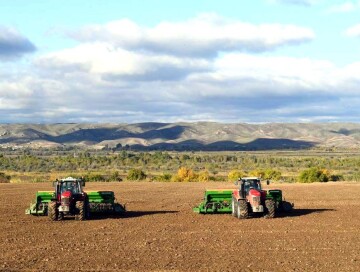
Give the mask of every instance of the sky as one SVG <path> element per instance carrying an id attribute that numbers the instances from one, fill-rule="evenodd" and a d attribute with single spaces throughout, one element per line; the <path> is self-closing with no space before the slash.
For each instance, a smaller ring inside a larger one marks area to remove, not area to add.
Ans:
<path id="1" fill-rule="evenodd" d="M 230 123 L 259 123 L 278 122 L 297 123 L 320 122 L 359 122 L 360 112 L 360 0 L 254 0 L 250 1 L 228 0 L 167 1 L 163 0 L 71 0 L 0 0 L 0 123 L 114 123 L 211 121 Z"/>

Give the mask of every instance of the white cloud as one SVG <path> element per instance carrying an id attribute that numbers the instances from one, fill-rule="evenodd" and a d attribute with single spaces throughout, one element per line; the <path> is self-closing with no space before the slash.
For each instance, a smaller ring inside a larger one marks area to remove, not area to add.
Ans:
<path id="1" fill-rule="evenodd" d="M 309 89 L 327 85 L 327 83 L 332 81 L 328 79 L 329 73 L 333 72 L 335 67 L 331 62 L 325 61 L 319 61 L 308 59 L 302 59 L 286 57 L 267 57 L 239 54 L 229 54 L 221 58 L 216 61 L 215 69 L 220 73 L 223 74 L 227 77 L 242 78 L 240 77 L 255 78 L 264 81 L 272 82 L 276 81 L 280 83 L 288 85 L 289 84 L 295 87 L 299 87 L 298 84 L 302 84 L 309 87 Z"/>
<path id="2" fill-rule="evenodd" d="M 73 57 L 75 62 L 82 63 L 89 57 L 89 64 L 84 72 L 70 70 L 68 75 L 56 79 L 28 82 L 38 90 L 37 96 L 47 103 L 38 108 L 38 117 L 42 111 L 46 120 L 97 121 L 115 122 L 120 120 L 130 122 L 154 121 L 197 120 L 203 120 L 232 121 L 241 117 L 240 121 L 249 122 L 318 120 L 334 120 L 341 117 L 343 111 L 359 112 L 359 105 L 350 106 L 344 102 L 358 95 L 359 75 L 360 62 L 340 68 L 328 61 L 282 57 L 274 57 L 235 53 L 224 54 L 210 63 L 212 70 L 189 71 L 188 76 L 170 81 L 162 79 L 160 73 L 157 79 L 149 77 L 147 81 L 131 80 L 125 77 L 120 80 L 101 80 L 101 73 L 119 74 L 118 66 L 114 66 L 115 71 L 111 71 L 111 67 L 100 69 L 92 69 L 91 61 L 95 61 L 88 56 L 64 55 L 59 53 L 57 57 L 61 57 L 69 62 Z M 104 59 L 110 58 L 113 53 L 111 50 L 100 53 Z M 145 78 L 150 71 L 141 70 Z M 66 71 L 66 66 L 60 66 L 60 71 Z M 41 70 L 46 66 L 39 66 Z"/>
<path id="3" fill-rule="evenodd" d="M 355 25 L 349 28 L 345 31 L 345 35 L 351 37 L 360 37 L 360 24 L 356 24 L 358 25 Z"/>
<path id="4" fill-rule="evenodd" d="M 334 5 L 327 9 L 327 12 L 330 13 L 346 13 L 353 12 L 357 10 L 360 10 L 360 1 L 349 1 L 336 5 Z"/>
<path id="5" fill-rule="evenodd" d="M 29 84 L 29 78 L 23 78 L 20 82 L 16 81 L 10 82 L 12 81 L 0 81 L 0 110 L 9 109 L 22 109 L 27 106 L 30 99 L 33 94 L 33 90 L 31 88 L 31 84 Z"/>
<path id="6" fill-rule="evenodd" d="M 76 70 L 96 75 L 107 76 L 110 78 L 145 80 L 169 80 L 178 79 L 184 77 L 189 73 L 196 71 L 210 70 L 211 64 L 207 60 L 203 59 L 180 58 L 175 56 L 160 54 L 156 55 L 116 48 L 110 44 L 102 43 L 92 43 L 90 44 L 83 44 L 73 48 L 45 55 L 41 57 L 35 62 L 38 66 L 54 69 L 60 69 L 66 71 Z"/>
<path id="7" fill-rule="evenodd" d="M 310 6 L 311 6 L 319 2 L 319 0 L 268 0 L 268 2 L 273 3 L 279 3 L 295 5 Z"/>
<path id="8" fill-rule="evenodd" d="M 83 42 L 106 42 L 118 47 L 134 50 L 145 50 L 150 52 L 186 56 L 216 56 L 219 52 L 238 51 L 258 52 L 272 50 L 280 46 L 292 44 L 298 44 L 312 40 L 315 36 L 314 32 L 310 29 L 293 25 L 267 24 L 256 25 L 235 20 L 227 19 L 214 14 L 202 14 L 202 15 L 184 22 L 163 22 L 151 28 L 146 27 L 142 27 L 131 21 L 126 19 L 112 22 L 104 25 L 94 25 L 85 27 L 75 32 L 71 32 L 71 37 Z"/>

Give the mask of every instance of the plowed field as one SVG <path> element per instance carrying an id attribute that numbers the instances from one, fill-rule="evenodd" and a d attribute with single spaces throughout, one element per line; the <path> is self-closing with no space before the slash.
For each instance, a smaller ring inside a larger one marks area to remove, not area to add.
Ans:
<path id="1" fill-rule="evenodd" d="M 125 203 L 129 213 L 123 218 L 104 217 L 82 222 L 67 220 L 56 222 L 50 222 L 47 217 L 25 216 L 24 211 L 35 196 L 37 190 L 51 190 L 50 184 L 0 184 L 0 271 L 173 271 L 344 271 L 360 271 L 360 184 L 353 183 L 303 184 L 273 184 L 266 187 L 282 189 L 286 199 L 295 203 L 296 210 L 291 214 L 272 219 L 254 218 L 241 221 L 229 215 L 200 215 L 192 212 L 192 207 L 200 202 L 205 188 L 233 188 L 234 185 L 227 183 L 196 183 L 192 184 L 170 183 L 87 183 L 86 190 L 114 190 L 120 203 Z"/>

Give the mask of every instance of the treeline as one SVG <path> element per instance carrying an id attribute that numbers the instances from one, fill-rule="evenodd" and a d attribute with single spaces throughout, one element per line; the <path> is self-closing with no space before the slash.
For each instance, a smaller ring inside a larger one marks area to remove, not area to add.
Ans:
<path id="1" fill-rule="evenodd" d="M 79 170 L 127 169 L 137 167 L 145 167 L 151 170 L 173 170 L 178 169 L 180 165 L 191 166 L 196 170 L 206 169 L 210 171 L 217 171 L 233 169 L 239 166 L 246 171 L 250 171 L 257 168 L 274 168 L 283 169 L 287 171 L 295 168 L 299 169 L 315 167 L 336 170 L 352 170 L 356 171 L 360 170 L 360 157 L 354 156 L 305 156 L 267 154 L 263 153 L 259 154 L 238 152 L 233 155 L 229 154 L 209 153 L 179 153 L 157 152 L 131 152 L 123 151 L 119 153 L 104 155 L 99 155 L 95 153 L 83 152 L 69 155 L 55 156 L 45 156 L 26 154 L 13 156 L 0 154 L 0 170 L 23 171 L 43 171 L 45 172 L 53 170 L 59 171 L 66 170 Z"/>
<path id="2" fill-rule="evenodd" d="M 32 172 L 47 173 L 54 172 L 81 173 L 89 175 L 89 179 L 96 181 L 105 180 L 121 180 L 126 179 L 133 180 L 129 174 L 133 169 L 142 171 L 148 180 L 156 178 L 163 181 L 175 181 L 177 176 L 181 176 L 178 172 L 183 166 L 196 174 L 190 176 L 189 180 L 197 179 L 206 180 L 228 180 L 231 171 L 238 171 L 245 175 L 253 175 L 265 177 L 269 176 L 273 179 L 294 182 L 299 180 L 299 174 L 309 169 L 325 170 L 329 180 L 360 180 L 360 157 L 343 155 L 339 156 L 328 155 L 324 156 L 305 155 L 298 156 L 294 153 L 286 154 L 267 153 L 227 152 L 196 152 L 190 153 L 168 152 L 140 152 L 122 151 L 118 153 L 99 154 L 83 151 L 72 154 L 60 155 L 42 155 L 26 154 L 18 155 L 0 154 L 0 171 L 5 172 L 27 173 Z"/>

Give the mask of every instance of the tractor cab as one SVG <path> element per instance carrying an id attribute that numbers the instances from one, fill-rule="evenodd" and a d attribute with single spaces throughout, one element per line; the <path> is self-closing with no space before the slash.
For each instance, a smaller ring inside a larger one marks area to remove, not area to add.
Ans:
<path id="1" fill-rule="evenodd" d="M 61 181 L 59 185 L 59 191 L 61 194 L 67 191 L 69 191 L 73 194 L 78 194 L 82 192 L 82 188 L 80 183 L 75 180 L 73 181 Z"/>
<path id="2" fill-rule="evenodd" d="M 53 185 L 55 188 L 55 195 L 61 195 L 65 192 L 71 192 L 71 194 L 82 194 L 83 192 L 83 188 L 85 185 L 85 181 L 81 178 L 82 179 L 71 178 L 73 177 L 68 177 L 68 178 L 57 180 L 53 183 Z"/>
<path id="3" fill-rule="evenodd" d="M 247 195 L 249 195 L 250 190 L 253 189 L 260 192 L 261 190 L 261 182 L 259 178 L 255 177 L 246 177 L 248 178 L 243 178 L 239 179 L 236 183 L 236 185 L 240 185 L 239 191 L 242 198 L 246 198 Z"/>

